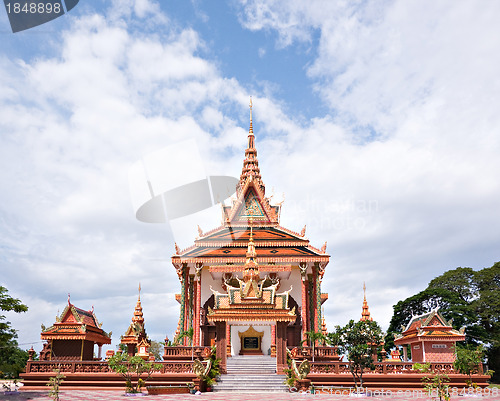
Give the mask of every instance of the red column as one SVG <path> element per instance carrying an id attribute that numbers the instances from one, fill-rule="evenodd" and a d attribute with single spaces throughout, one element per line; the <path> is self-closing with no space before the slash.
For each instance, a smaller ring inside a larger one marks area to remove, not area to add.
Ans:
<path id="1" fill-rule="evenodd" d="M 228 357 L 231 356 L 231 326 L 228 324 L 226 324 L 226 341 L 227 355 Z"/>
<path id="2" fill-rule="evenodd" d="M 181 330 L 186 331 L 189 329 L 188 324 L 189 326 L 189 306 L 190 308 L 189 301 L 189 266 L 186 266 L 184 274 L 185 285 L 184 290 L 184 298 L 185 302 L 184 309 L 184 326 Z M 183 341 L 183 345 L 188 345 L 188 338 L 184 336 Z"/>
<path id="3" fill-rule="evenodd" d="M 306 278 L 307 277 L 302 277 L 302 304 L 301 309 L 302 331 L 302 340 L 306 340 L 306 337 L 305 332 L 308 331 L 308 324 L 309 320 L 308 315 L 309 308 L 308 307 L 308 298 L 307 294 L 308 290 L 308 282 Z"/>
<path id="4" fill-rule="evenodd" d="M 272 325 L 271 328 L 271 357 L 276 357 L 276 325 Z"/>
<path id="5" fill-rule="evenodd" d="M 216 358 L 220 359 L 220 369 L 221 373 L 226 373 L 226 363 L 227 359 L 226 342 L 226 322 L 215 322 L 216 330 Z"/>
<path id="6" fill-rule="evenodd" d="M 200 314 L 201 308 L 201 284 L 200 277 L 196 275 L 194 284 L 195 286 L 195 309 L 193 318 L 194 322 L 194 346 L 201 346 L 200 339 L 200 322 L 201 318 Z"/>
<path id="7" fill-rule="evenodd" d="M 276 361 L 277 365 L 276 369 L 278 374 L 283 374 L 286 367 L 287 369 L 286 354 L 286 332 L 287 322 L 276 322 Z"/>
<path id="8" fill-rule="evenodd" d="M 319 317 L 317 305 L 318 303 L 318 297 L 319 295 L 317 290 L 318 286 L 317 287 L 318 275 L 318 268 L 316 264 L 313 267 L 313 301 L 312 299 L 314 313 L 313 314 L 313 327 L 310 329 L 318 333 L 319 329 L 319 326 L 318 321 Z"/>

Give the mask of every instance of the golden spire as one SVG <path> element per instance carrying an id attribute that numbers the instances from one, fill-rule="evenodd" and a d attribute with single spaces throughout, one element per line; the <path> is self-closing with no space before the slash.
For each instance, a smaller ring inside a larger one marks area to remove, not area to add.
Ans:
<path id="1" fill-rule="evenodd" d="M 370 316 L 369 308 L 366 299 L 366 286 L 364 281 L 363 285 L 364 297 L 362 309 L 362 316 L 360 320 L 361 321 L 371 321 L 373 320 Z"/>
<path id="2" fill-rule="evenodd" d="M 249 134 L 253 135 L 253 127 L 252 110 L 252 98 L 250 95 L 250 100 L 249 104 L 250 110 L 250 123 Z"/>
<path id="3" fill-rule="evenodd" d="M 250 111 L 250 124 L 248 136 L 248 143 L 247 148 L 245 151 L 245 159 L 244 159 L 242 172 L 240 178 L 239 189 L 243 188 L 245 181 L 250 178 L 257 182 L 263 192 L 265 192 L 265 187 L 261 179 L 260 170 L 258 163 L 257 155 L 257 151 L 255 145 L 255 137 L 253 131 L 253 119 L 252 114 L 253 106 L 252 99 L 250 96 L 250 101 L 249 105 Z"/>
<path id="4" fill-rule="evenodd" d="M 141 302 L 140 298 L 141 286 L 139 282 L 139 293 L 138 298 L 134 312 L 132 320 L 132 322 L 141 324 L 142 325 L 144 324 L 144 320 Z"/>

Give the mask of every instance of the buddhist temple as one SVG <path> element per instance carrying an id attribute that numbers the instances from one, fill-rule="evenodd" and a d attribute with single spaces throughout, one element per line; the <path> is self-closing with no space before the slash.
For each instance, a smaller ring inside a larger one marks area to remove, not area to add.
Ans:
<path id="1" fill-rule="evenodd" d="M 402 327 L 403 333 L 396 336 L 394 341 L 395 345 L 403 345 L 404 357 L 404 361 L 408 360 L 406 344 L 411 347 L 411 358 L 413 362 L 431 362 L 442 363 L 446 362 L 451 363 L 455 361 L 455 354 L 454 347 L 457 341 L 461 341 L 465 340 L 464 327 L 458 331 L 452 328 L 452 320 L 446 321 L 437 308 L 432 311 L 412 318 L 406 327 Z"/>
<path id="2" fill-rule="evenodd" d="M 228 356 L 250 353 L 276 356 L 278 372 L 286 362 L 286 346 L 298 346 L 305 337 L 305 331 L 320 331 L 322 326 L 321 305 L 329 297 L 321 292 L 321 282 L 330 257 L 326 252 L 326 244 L 320 249 L 311 245 L 305 234 L 305 228 L 299 233 L 280 225 L 281 204 L 271 204 L 265 193 L 266 188 L 262 178 L 258 161 L 252 118 L 252 106 L 250 102 L 250 122 L 248 141 L 239 182 L 236 188 L 236 196 L 231 205 L 223 205 L 221 226 L 207 232 L 199 228 L 199 235 L 192 246 L 182 251 L 177 245 L 172 261 L 181 284 L 181 291 L 177 298 L 181 305 L 177 336 L 193 327 L 194 346 L 208 346 L 217 344 L 217 351 L 223 366 Z M 250 328 L 263 335 L 246 334 Z"/>
<path id="3" fill-rule="evenodd" d="M 89 361 L 94 360 L 94 345 L 98 344 L 98 352 L 97 359 L 101 358 L 102 344 L 111 344 L 111 333 L 107 333 L 101 328 L 102 324 L 98 322 L 93 309 L 88 311 L 78 308 L 71 303 L 68 295 L 68 304 L 60 315 L 56 317 L 56 322 L 48 328 L 42 327 L 41 339 L 47 341 L 40 355 L 40 360 L 72 360 Z"/>

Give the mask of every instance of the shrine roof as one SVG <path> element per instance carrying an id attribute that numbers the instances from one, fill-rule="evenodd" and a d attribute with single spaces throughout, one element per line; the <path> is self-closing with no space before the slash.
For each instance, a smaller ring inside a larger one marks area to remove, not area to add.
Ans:
<path id="1" fill-rule="evenodd" d="M 111 335 L 107 333 L 101 328 L 102 324 L 98 322 L 93 310 L 87 311 L 76 307 L 68 301 L 68 304 L 63 311 L 60 316 L 56 317 L 56 322 L 51 326 L 42 331 L 41 336 L 43 340 L 55 339 L 62 340 L 77 340 L 81 339 L 95 342 L 103 344 L 111 344 Z"/>
<path id="2" fill-rule="evenodd" d="M 452 320 L 447 321 L 440 312 L 436 309 L 418 316 L 414 316 L 407 325 L 402 334 L 396 335 L 395 344 L 402 345 L 414 341 L 418 341 L 428 339 L 435 339 L 457 341 L 463 341 L 465 338 L 463 328 L 459 331 L 452 328 Z"/>

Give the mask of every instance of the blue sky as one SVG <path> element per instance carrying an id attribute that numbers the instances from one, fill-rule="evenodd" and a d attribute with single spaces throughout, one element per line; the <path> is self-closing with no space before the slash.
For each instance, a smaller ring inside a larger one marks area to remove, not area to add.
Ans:
<path id="1" fill-rule="evenodd" d="M 489 267 L 498 260 L 500 221 L 500 158 L 500 79 L 499 4 L 449 1 L 390 1 L 362 2 L 237 0 L 225 2 L 129 0 L 82 1 L 69 14 L 30 30 L 12 35 L 5 11 L 0 11 L 0 232 L 1 266 L 0 283 L 30 306 L 28 314 L 7 316 L 19 331 L 19 342 L 39 349 L 40 324 L 49 325 L 64 307 L 68 292 L 77 307 L 94 308 L 106 331 L 113 330 L 114 345 L 130 322 L 140 280 L 148 334 L 156 341 L 173 334 L 179 317 L 174 295 L 180 287 L 170 260 L 176 240 L 181 248 L 189 246 L 197 234 L 198 223 L 206 232 L 220 223 L 220 209 L 215 207 L 169 224 L 146 224 L 136 220 L 129 174 L 132 165 L 158 151 L 190 139 L 196 143 L 199 160 L 186 158 L 156 177 L 172 177 L 177 170 L 190 175 L 200 165 L 206 174 L 239 176 L 246 142 L 249 96 L 253 97 L 256 140 L 266 193 L 283 202 L 282 225 L 299 232 L 306 223 L 308 239 L 319 248 L 326 240 L 331 258 L 322 288 L 331 295 L 325 306 L 328 328 L 360 316 L 364 281 L 372 315 L 386 329 L 392 313 L 392 304 L 423 289 L 431 279 L 456 266 Z"/>

